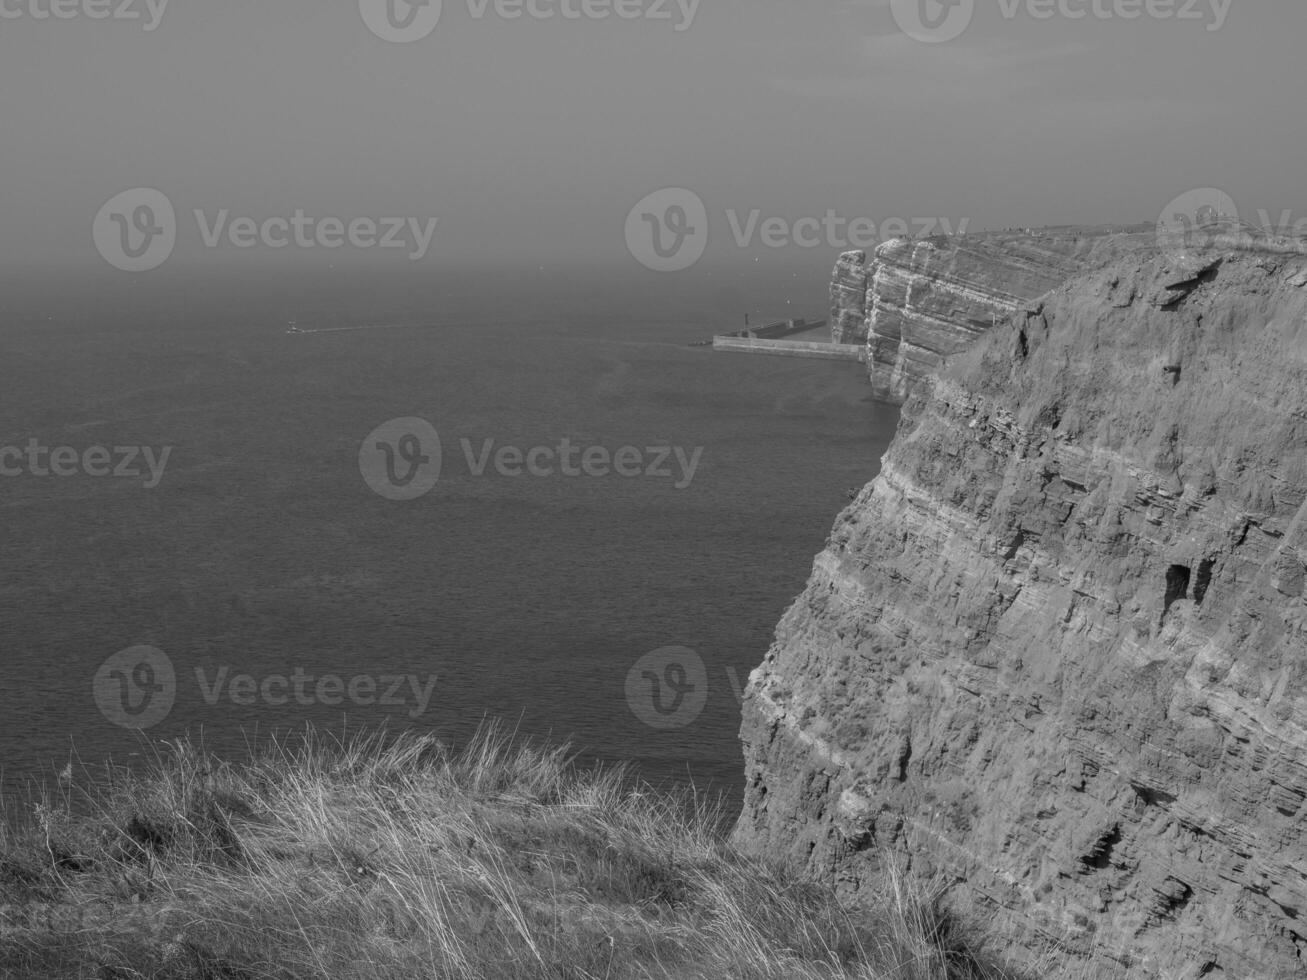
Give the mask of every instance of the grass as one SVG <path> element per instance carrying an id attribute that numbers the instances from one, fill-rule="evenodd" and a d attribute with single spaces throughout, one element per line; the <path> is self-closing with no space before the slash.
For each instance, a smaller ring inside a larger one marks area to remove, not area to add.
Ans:
<path id="1" fill-rule="evenodd" d="M 896 980 L 997 980 L 1007 975 L 986 964 L 939 906 L 938 895 L 892 872 L 879 899 L 859 907 L 845 906 L 826 888 L 794 878 L 730 848 L 722 811 L 690 795 L 655 792 L 616 769 L 580 769 L 565 749 L 507 739 L 491 727 L 455 756 L 428 736 L 365 737 L 342 743 L 311 731 L 293 744 L 273 742 L 236 764 L 209 759 L 190 741 L 171 743 L 146 773 L 112 769 L 83 789 L 70 782 L 0 838 L 0 976 L 170 980 L 438 978 L 528 980 L 892 978 Z"/>

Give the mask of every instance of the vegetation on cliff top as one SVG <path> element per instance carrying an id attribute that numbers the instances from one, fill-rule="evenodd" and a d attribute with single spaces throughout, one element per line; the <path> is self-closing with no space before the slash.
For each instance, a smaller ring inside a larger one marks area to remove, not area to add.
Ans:
<path id="1" fill-rule="evenodd" d="M 845 908 L 829 891 L 739 854 L 726 843 L 723 812 L 692 797 L 653 791 L 616 770 L 582 770 L 565 750 L 506 739 L 491 729 L 455 756 L 429 736 L 366 737 L 343 743 L 311 732 L 298 744 L 272 743 L 237 765 L 208 758 L 190 741 L 173 742 L 144 774 L 111 768 L 88 789 L 71 780 L 0 841 L 0 975 L 17 977 L 182 978 L 439 978 L 589 980 L 628 978 L 921 978 L 1000 977 L 982 966 L 930 895 L 891 875 L 875 907 Z"/>

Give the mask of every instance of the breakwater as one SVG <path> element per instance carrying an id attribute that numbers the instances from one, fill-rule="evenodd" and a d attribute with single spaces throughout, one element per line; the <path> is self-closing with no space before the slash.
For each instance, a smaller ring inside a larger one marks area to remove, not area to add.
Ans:
<path id="1" fill-rule="evenodd" d="M 839 344 L 828 342 L 777 340 L 724 336 L 713 338 L 713 349 L 718 350 L 786 356 L 846 360 L 865 363 L 866 347 L 859 344 Z"/>

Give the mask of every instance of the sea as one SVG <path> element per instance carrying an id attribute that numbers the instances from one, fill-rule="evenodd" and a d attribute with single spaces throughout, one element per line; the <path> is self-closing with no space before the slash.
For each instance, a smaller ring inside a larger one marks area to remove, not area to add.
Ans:
<path id="1" fill-rule="evenodd" d="M 7 807 L 25 806 L 67 766 L 139 765 L 184 736 L 220 756 L 239 756 L 263 738 L 313 727 L 338 735 L 419 730 L 458 746 L 489 721 L 521 736 L 569 742 L 582 760 L 624 764 L 655 784 L 688 784 L 737 806 L 744 780 L 739 731 L 741 693 L 852 490 L 873 478 L 898 422 L 897 410 L 871 399 L 861 364 L 720 353 L 692 344 L 741 325 L 739 283 L 676 291 L 650 280 L 633 287 L 581 277 L 563 285 L 542 268 L 537 276 L 461 276 L 420 288 L 334 275 L 282 281 L 119 279 L 9 294 L 0 310 L 0 665 L 0 791 Z M 824 282 L 809 284 L 802 311 L 776 292 L 757 314 L 823 316 Z"/>

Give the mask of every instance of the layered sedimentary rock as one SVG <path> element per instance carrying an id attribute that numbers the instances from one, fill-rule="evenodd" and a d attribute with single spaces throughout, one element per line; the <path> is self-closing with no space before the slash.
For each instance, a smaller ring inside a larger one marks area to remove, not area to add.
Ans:
<path id="1" fill-rule="evenodd" d="M 845 344 L 866 343 L 868 338 L 867 307 L 871 268 L 867 263 L 868 256 L 865 251 L 848 251 L 840 256 L 833 271 L 830 292 L 830 322 L 833 342 Z"/>
<path id="2" fill-rule="evenodd" d="M 876 397 L 901 403 L 918 380 L 937 369 L 943 358 L 966 348 L 1000 318 L 1079 273 L 1108 262 L 1122 252 L 1147 244 L 1147 236 L 1032 233 L 996 233 L 922 239 L 898 238 L 882 244 L 869 256 L 861 251 L 844 253 L 836 263 L 831 286 L 831 319 L 833 339 L 839 343 L 867 343 L 869 373 Z"/>
<path id="3" fill-rule="evenodd" d="M 1180 258 L 1137 253 L 1069 283 L 998 324 L 913 392 L 879 475 L 843 514 L 745 694 L 743 729 L 748 781 L 736 842 L 789 860 L 855 894 L 891 856 L 948 882 L 947 902 L 984 918 L 1010 955 L 1032 961 L 1050 949 L 1083 962 L 1077 976 L 1281 978 L 1307 973 L 1307 258 L 1244 251 Z"/>

